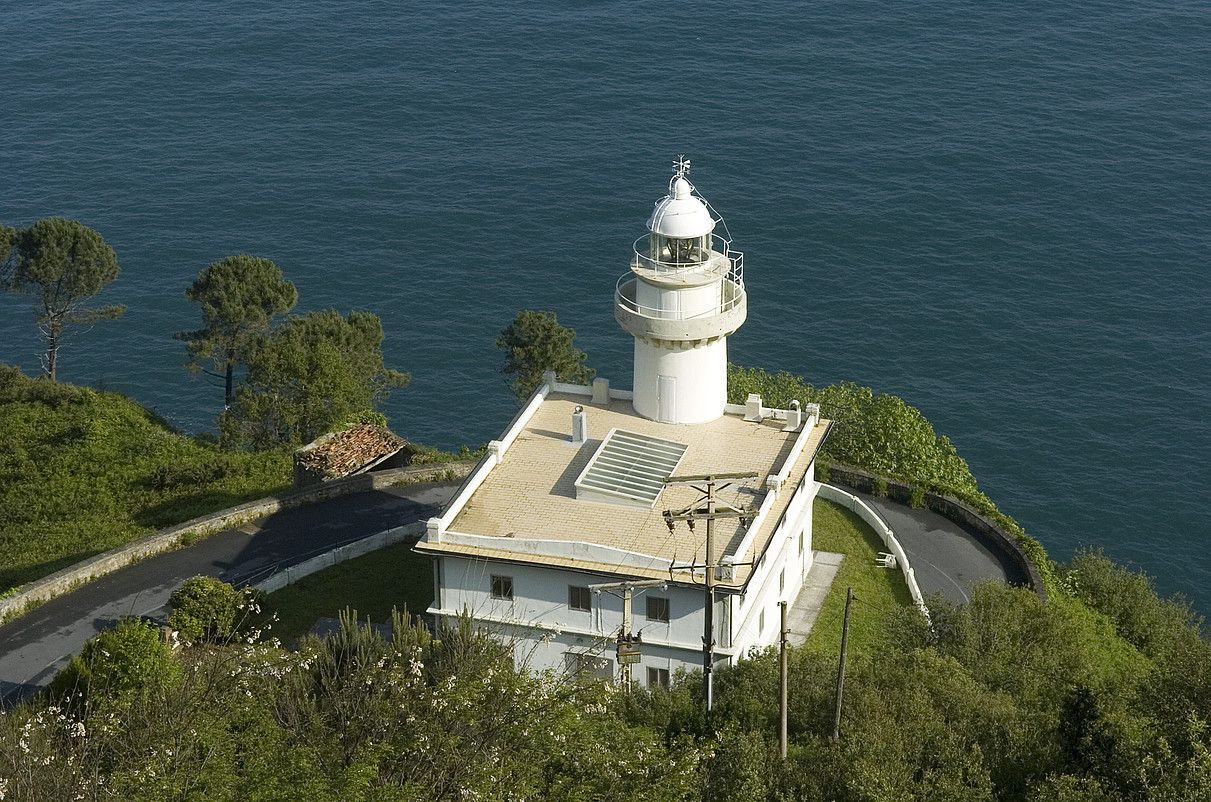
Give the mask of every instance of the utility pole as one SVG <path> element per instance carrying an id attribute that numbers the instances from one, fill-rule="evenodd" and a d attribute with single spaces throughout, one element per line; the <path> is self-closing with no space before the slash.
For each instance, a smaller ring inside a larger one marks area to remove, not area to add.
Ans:
<path id="1" fill-rule="evenodd" d="M 847 641 L 850 618 L 851 605 L 854 598 L 853 588 L 848 587 L 844 613 L 839 665 L 835 697 L 834 720 L 833 740 L 837 741 L 840 737 L 840 727 L 843 689 L 845 674 Z"/>
<path id="2" fill-rule="evenodd" d="M 614 595 L 619 595 L 616 591 L 621 591 L 622 607 L 622 622 L 616 641 L 616 653 L 620 669 L 620 681 L 624 688 L 630 689 L 633 678 L 633 664 L 640 660 L 639 646 L 641 642 L 641 636 L 631 632 L 632 622 L 632 602 L 634 590 L 641 590 L 654 587 L 665 588 L 668 582 L 661 580 L 653 581 L 626 581 L 614 583 L 605 583 L 590 585 L 590 590 L 596 593 L 608 592 Z"/>
<path id="3" fill-rule="evenodd" d="M 670 533 L 674 531 L 676 521 L 685 520 L 693 532 L 697 520 L 706 520 L 706 553 L 703 567 L 705 571 L 705 595 L 703 653 L 703 679 L 706 708 L 708 714 L 713 708 L 713 686 L 712 682 L 714 645 L 714 623 L 713 619 L 717 565 L 713 558 L 714 538 L 714 520 L 723 518 L 740 519 L 744 522 L 750 522 L 756 514 L 752 511 L 739 509 L 716 499 L 715 492 L 730 486 L 730 480 L 717 487 L 718 482 L 726 480 L 757 478 L 758 474 L 754 472 L 724 473 L 665 477 L 664 485 L 689 484 L 704 495 L 694 506 L 680 510 L 665 510 L 663 514 Z M 719 504 L 723 504 L 724 510 L 717 509 Z M 703 501 L 706 506 L 698 507 Z"/>
<path id="4" fill-rule="evenodd" d="M 786 760 L 788 748 L 788 658 L 787 652 L 788 646 L 787 602 L 782 600 L 779 604 L 780 610 L 780 650 L 779 655 L 780 687 L 780 715 L 779 719 L 780 755 L 781 759 Z"/>

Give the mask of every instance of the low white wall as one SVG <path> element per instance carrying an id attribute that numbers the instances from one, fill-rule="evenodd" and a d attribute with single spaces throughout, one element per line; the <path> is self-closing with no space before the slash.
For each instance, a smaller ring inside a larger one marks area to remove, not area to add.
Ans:
<path id="1" fill-rule="evenodd" d="M 276 567 L 268 570 L 272 572 L 270 576 L 251 585 L 260 591 L 270 593 L 296 582 L 305 577 L 343 562 L 409 539 L 418 537 L 425 532 L 425 522 L 421 521 L 377 533 L 357 541 L 341 546 L 300 563 L 278 570 Z"/>
<path id="2" fill-rule="evenodd" d="M 840 488 L 828 484 L 818 483 L 818 495 L 822 498 L 839 504 L 854 512 L 878 534 L 889 552 L 895 556 L 912 598 L 921 611 L 928 617 L 928 609 L 924 603 L 922 594 L 907 556 L 891 529 L 881 517 L 858 497 Z"/>

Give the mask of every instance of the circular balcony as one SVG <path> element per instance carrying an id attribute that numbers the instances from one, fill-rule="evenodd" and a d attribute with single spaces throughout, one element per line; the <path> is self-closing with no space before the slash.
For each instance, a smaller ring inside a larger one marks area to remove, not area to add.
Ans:
<path id="1" fill-rule="evenodd" d="M 633 272 L 621 277 L 616 285 L 615 302 L 615 318 L 623 328 L 634 336 L 646 339 L 679 342 L 707 341 L 730 335 L 743 324 L 747 316 L 747 297 L 741 275 L 727 276 L 722 280 L 720 302 L 710 309 L 691 312 L 654 308 L 637 302 L 637 278 Z"/>

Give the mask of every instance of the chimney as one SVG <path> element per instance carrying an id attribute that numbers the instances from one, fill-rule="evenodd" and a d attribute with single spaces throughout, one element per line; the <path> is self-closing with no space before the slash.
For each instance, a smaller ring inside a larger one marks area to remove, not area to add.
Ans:
<path id="1" fill-rule="evenodd" d="M 792 400 L 790 402 L 786 417 L 786 424 L 783 431 L 790 432 L 797 431 L 801 428 L 803 420 L 801 406 L 799 400 Z"/>
<path id="2" fill-rule="evenodd" d="M 571 441 L 573 445 L 581 445 L 588 439 L 587 424 L 587 416 L 582 406 L 576 406 L 572 416 L 572 424 Z"/>
<path id="3" fill-rule="evenodd" d="M 594 379 L 592 386 L 592 403 L 602 405 L 609 404 L 609 380 L 599 377 Z"/>
<path id="4" fill-rule="evenodd" d="M 747 396 L 746 403 L 746 413 L 743 420 L 750 421 L 760 421 L 764 419 L 762 397 L 758 394 L 752 393 Z"/>

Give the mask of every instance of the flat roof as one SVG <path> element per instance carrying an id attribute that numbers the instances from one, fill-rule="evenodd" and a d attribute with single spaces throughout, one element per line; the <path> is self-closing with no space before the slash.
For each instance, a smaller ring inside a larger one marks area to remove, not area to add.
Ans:
<path id="1" fill-rule="evenodd" d="M 666 509 L 690 507 L 702 497 L 691 485 L 667 486 L 651 508 L 579 499 L 575 484 L 609 432 L 616 429 L 684 444 L 687 448 L 677 468 L 678 475 L 755 472 L 758 478 L 734 481 L 716 497 L 736 507 L 758 509 L 766 498 L 766 476 L 782 473 L 802 434 L 805 438 L 779 492 L 750 538 L 737 519 L 716 520 L 714 559 L 731 554 L 739 564 L 761 555 L 828 431 L 829 422 L 804 413 L 806 431 L 783 431 L 785 420 L 746 421 L 741 414 L 727 414 L 709 423 L 690 425 L 659 423 L 635 414 L 630 399 L 613 397 L 607 404 L 592 404 L 585 395 L 551 391 L 527 420 L 523 415 L 514 425 L 517 433 L 502 457 L 462 506 L 447 512 L 449 537 L 426 538 L 417 545 L 419 551 L 533 563 L 625 576 L 669 579 L 668 562 L 646 566 L 634 559 L 613 559 L 613 549 L 681 564 L 704 561 L 705 522 L 692 531 L 682 522 L 670 533 L 661 513 Z M 587 413 L 589 439 L 578 447 L 570 442 L 572 414 L 578 405 Z M 533 549 L 524 540 L 590 544 L 600 549 Z M 734 580 L 720 585 L 742 585 L 751 569 L 737 567 Z M 736 554 L 742 544 L 746 553 Z"/>

